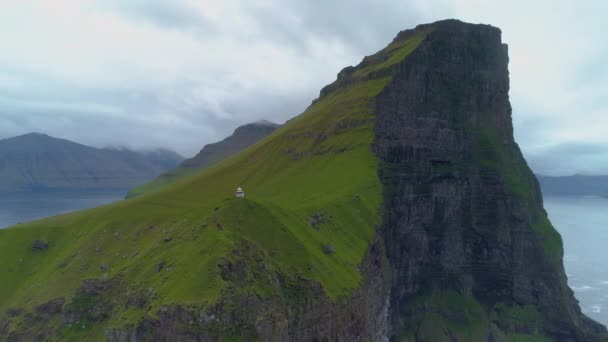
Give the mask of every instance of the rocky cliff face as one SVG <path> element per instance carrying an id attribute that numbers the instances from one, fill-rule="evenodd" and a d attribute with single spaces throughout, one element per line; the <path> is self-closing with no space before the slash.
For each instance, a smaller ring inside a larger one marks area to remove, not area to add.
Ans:
<path id="1" fill-rule="evenodd" d="M 416 340 L 426 340 L 432 337 L 446 339 L 458 335 L 450 325 L 459 324 L 479 331 L 478 339 L 495 340 L 502 336 L 537 333 L 559 341 L 593 341 L 605 329 L 583 316 L 567 284 L 562 264 L 563 251 L 560 237 L 547 220 L 538 184 L 514 142 L 508 93 L 509 83 L 507 46 L 501 43 L 501 30 L 490 26 L 465 24 L 455 21 L 446 21 L 400 33 L 396 39 L 406 39 L 420 30 L 430 29 L 428 36 L 404 62 L 395 67 L 393 80 L 376 99 L 375 152 L 381 160 L 380 173 L 384 194 L 382 230 L 392 271 L 392 284 L 390 297 L 393 334 Z M 446 292 L 455 297 L 467 297 L 458 311 L 446 304 Z M 432 320 L 435 329 L 442 326 L 443 332 L 425 330 Z"/>

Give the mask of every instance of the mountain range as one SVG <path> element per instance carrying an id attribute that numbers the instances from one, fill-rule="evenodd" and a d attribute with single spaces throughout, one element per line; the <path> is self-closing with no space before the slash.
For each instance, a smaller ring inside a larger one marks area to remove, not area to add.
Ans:
<path id="1" fill-rule="evenodd" d="M 38 133 L 30 133 L 21 136 L 0 140 L 0 192 L 70 191 L 95 190 L 126 190 L 150 180 L 167 170 L 176 167 L 184 158 L 178 154 L 168 150 L 134 151 L 124 148 L 111 148 L 101 149 L 88 146 Z"/>
<path id="2" fill-rule="evenodd" d="M 584 315 L 566 281 L 562 240 L 544 211 L 540 187 L 514 139 L 509 98 L 508 50 L 497 27 L 444 20 L 400 32 L 386 48 L 339 72 L 337 77 L 305 111 L 253 145 L 232 156 L 159 189 L 111 205 L 24 224 L 0 232 L 0 340 L 219 341 L 608 341 L 607 329 Z M 234 197 L 238 187 L 246 193 L 244 198 Z"/>

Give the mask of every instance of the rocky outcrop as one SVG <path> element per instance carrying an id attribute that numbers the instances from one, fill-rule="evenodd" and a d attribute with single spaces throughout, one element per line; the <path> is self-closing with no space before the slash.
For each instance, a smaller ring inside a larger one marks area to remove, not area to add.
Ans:
<path id="1" fill-rule="evenodd" d="M 281 274 L 269 273 L 260 253 L 254 246 L 246 244 L 234 251 L 234 261 L 227 260 L 218 266 L 223 278 L 235 285 L 224 291 L 221 302 L 209 308 L 190 307 L 175 305 L 163 305 L 156 314 L 156 318 L 146 317 L 135 326 L 107 329 L 105 335 L 108 341 L 118 342 L 127 341 L 210 341 L 226 339 L 276 341 L 388 341 L 389 333 L 388 271 L 386 267 L 383 241 L 378 239 L 371 244 L 361 267 L 362 273 L 366 275 L 364 283 L 351 297 L 334 301 L 328 298 L 320 285 L 303 279 L 286 279 Z M 283 295 L 264 298 L 253 295 L 239 294 L 238 287 L 264 277 L 272 278 Z M 244 257 L 260 259 L 256 268 L 238 262 Z"/>
<path id="2" fill-rule="evenodd" d="M 62 313 L 63 307 L 64 303 L 65 305 L 65 299 L 63 298 L 55 298 L 43 304 L 38 306 L 36 309 L 37 312 L 41 314 L 49 314 L 49 315 Z"/>
<path id="3" fill-rule="evenodd" d="M 40 240 L 35 240 L 32 244 L 32 249 L 35 251 L 42 251 L 48 249 L 49 246 L 47 242 Z"/>
<path id="4" fill-rule="evenodd" d="M 539 333 L 560 341 L 591 341 L 599 339 L 605 328 L 583 316 L 567 284 L 562 264 L 563 251 L 560 237 L 547 220 L 538 185 L 514 141 L 508 92 L 509 82 L 507 46 L 501 43 L 501 30 L 490 26 L 465 24 L 458 21 L 445 21 L 400 33 L 396 39 L 406 39 L 417 31 L 431 28 L 431 33 L 409 57 L 394 68 L 394 79 L 376 99 L 375 152 L 381 161 L 380 175 L 384 190 L 383 232 L 392 273 L 391 304 L 392 332 L 394 336 L 409 336 L 415 341 L 428 339 L 432 332 L 425 332 L 421 318 L 428 314 L 437 315 L 436 325 L 446 322 L 445 338 L 457 336 L 448 327 L 464 317 L 453 316 L 441 309 L 426 310 L 412 302 L 429 302 L 447 292 L 478 301 L 487 317 L 484 339 L 496 340 L 500 334 L 491 332 L 493 326 L 507 335 Z M 538 321 L 523 317 L 519 325 L 510 325 L 496 312 L 499 307 L 524 308 L 539 315 Z"/>

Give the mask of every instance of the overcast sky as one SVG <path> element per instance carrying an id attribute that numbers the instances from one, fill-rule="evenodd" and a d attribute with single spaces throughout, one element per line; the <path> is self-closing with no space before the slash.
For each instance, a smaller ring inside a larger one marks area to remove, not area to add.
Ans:
<path id="1" fill-rule="evenodd" d="M 338 71 L 387 45 L 399 31 L 424 23 L 447 18 L 458 18 L 468 22 L 492 24 L 501 28 L 510 52 L 511 98 L 517 139 L 534 170 L 545 174 L 608 173 L 608 46 L 606 42 L 608 1 L 511 0 L 507 1 L 463 0 L 330 1 L 308 0 L 270 1 L 226 0 L 54 0 L 7 0 L 0 3 L 0 138 L 36 131 L 99 147 L 120 145 L 135 148 L 168 147 L 188 156 L 195 154 L 204 144 L 224 137 L 240 124 L 265 119 L 281 123 L 303 111 L 323 86 L 333 81 Z"/>

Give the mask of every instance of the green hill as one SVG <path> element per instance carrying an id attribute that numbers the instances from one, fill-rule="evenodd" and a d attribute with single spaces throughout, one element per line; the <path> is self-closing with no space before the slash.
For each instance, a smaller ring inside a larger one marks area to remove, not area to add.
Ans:
<path id="1" fill-rule="evenodd" d="M 241 293 L 289 298 L 285 288 L 273 286 L 273 274 L 239 287 L 217 272 L 217 264 L 247 244 L 254 254 L 244 268 L 254 268 L 258 262 L 267 265 L 269 273 L 280 272 L 288 284 L 301 278 L 319 282 L 330 298 L 347 297 L 363 280 L 358 268 L 378 225 L 381 190 L 376 172 L 377 164 L 371 150 L 373 117 L 370 100 L 390 81 L 388 77 L 366 81 L 326 96 L 263 142 L 163 191 L 104 207 L 23 225 L 17 228 L 0 231 L 0 259 L 7 266 L 0 270 L 0 311 L 19 306 L 28 311 L 55 298 L 65 298 L 68 306 L 95 305 L 98 300 L 109 300 L 113 315 L 101 324 L 88 317 L 78 318 L 79 323 L 63 328 L 61 336 L 100 336 L 102 327 L 121 327 L 126 323 L 134 323 L 166 304 L 214 304 L 228 287 Z M 114 295 L 107 299 L 79 293 L 85 279 L 105 279 L 121 287 L 124 298 Z M 143 309 L 122 307 L 129 295 L 150 288 L 154 291 Z M 50 247 L 42 252 L 32 250 L 31 245 L 36 240 L 47 241 Z M 327 220 L 315 228 L 309 224 L 310 218 L 318 212 Z M 233 199 L 237 185 L 246 191 L 246 200 Z M 20 317 L 10 328 L 18 330 L 26 318 Z M 335 254 L 323 253 L 324 245 L 333 245 Z M 53 330 L 59 321 L 50 320 L 46 328 Z M 161 272 L 155 271 L 161 263 L 167 264 Z M 343 127 L 350 123 L 357 123 L 357 127 Z"/>
<path id="2" fill-rule="evenodd" d="M 398 340 L 409 341 L 493 341 L 604 340 L 605 328 L 583 316 L 565 282 L 560 238 L 547 220 L 540 203 L 538 185 L 514 143 L 511 131 L 506 50 L 495 27 L 444 21 L 401 32 L 385 49 L 364 59 L 358 66 L 345 68 L 308 109 L 257 144 L 164 189 L 104 207 L 51 218 L 0 231 L 0 340 L 99 340 L 122 341 L 277 340 L 308 341 Z M 244 188 L 246 199 L 233 197 L 238 186 Z"/>
<path id="3" fill-rule="evenodd" d="M 172 184 L 178 180 L 192 175 L 198 171 L 222 160 L 256 143 L 276 130 L 280 125 L 263 120 L 251 123 L 236 128 L 232 135 L 218 142 L 205 145 L 197 155 L 191 158 L 185 160 L 176 168 L 166 172 L 150 182 L 139 186 L 129 191 L 127 198 L 129 198 L 148 192 L 159 190 Z"/>

